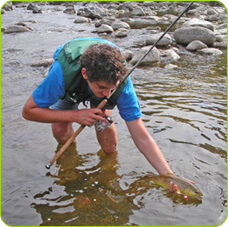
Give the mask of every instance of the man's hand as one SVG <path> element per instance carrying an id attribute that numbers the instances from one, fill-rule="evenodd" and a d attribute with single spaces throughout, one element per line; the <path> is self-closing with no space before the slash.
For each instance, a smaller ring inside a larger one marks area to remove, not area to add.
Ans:
<path id="1" fill-rule="evenodd" d="M 102 114 L 102 110 L 94 108 L 90 109 L 85 109 L 77 110 L 77 116 L 75 122 L 76 122 L 83 125 L 87 125 L 87 126 L 95 124 L 97 120 L 102 120 L 100 121 L 108 122 L 107 119 L 101 116 Z"/>
<path id="2" fill-rule="evenodd" d="M 169 189 L 170 192 L 174 192 L 176 194 L 180 194 L 179 191 L 179 186 L 175 184 L 172 182 L 170 182 Z M 183 198 L 186 199 L 189 197 L 186 195 L 184 195 Z M 187 179 L 185 180 L 187 180 L 191 183 L 194 184 L 194 182 Z M 184 177 L 183 179 L 185 179 Z"/>

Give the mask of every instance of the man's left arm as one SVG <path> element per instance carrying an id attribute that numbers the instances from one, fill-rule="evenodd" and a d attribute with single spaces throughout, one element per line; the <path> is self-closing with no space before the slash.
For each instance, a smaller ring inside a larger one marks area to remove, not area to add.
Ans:
<path id="1" fill-rule="evenodd" d="M 147 130 L 144 125 L 142 121 L 141 117 L 131 121 L 126 121 L 127 126 L 134 142 L 137 147 L 140 151 L 147 159 L 150 163 L 157 171 L 159 174 L 163 174 L 172 173 L 172 171 L 165 158 L 162 153 L 157 144 Z"/>

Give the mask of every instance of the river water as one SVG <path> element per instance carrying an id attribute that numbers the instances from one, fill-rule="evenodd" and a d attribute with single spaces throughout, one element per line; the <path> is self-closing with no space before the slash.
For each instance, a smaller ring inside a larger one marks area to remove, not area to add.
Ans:
<path id="1" fill-rule="evenodd" d="M 186 200 L 155 185 L 150 179 L 156 172 L 139 152 L 132 141 L 125 124 L 118 114 L 118 110 L 114 109 L 113 116 L 119 135 L 119 150 L 118 155 L 107 156 L 100 151 L 93 128 L 87 128 L 78 136 L 77 145 L 73 144 L 50 170 L 45 169 L 45 165 L 53 156 L 58 145 L 52 136 L 50 125 L 26 121 L 22 118 L 21 113 L 24 103 L 38 84 L 42 81 L 45 68 L 31 68 L 30 64 L 38 60 L 51 57 L 56 47 L 78 36 L 98 36 L 90 31 L 94 30 L 93 24 L 77 25 L 72 23 L 76 16 L 68 15 L 54 9 L 54 6 L 42 6 L 46 11 L 42 14 L 33 14 L 24 8 L 17 8 L 2 15 L 2 27 L 24 20 L 29 25 L 35 29 L 31 32 L 16 34 L 1 34 L 1 54 L 2 58 L 1 73 L 1 168 L 2 178 L 1 185 L 2 219 L 9 225 L 35 226 L 40 225 L 52 226 L 57 225 L 145 225 L 149 226 L 176 225 L 219 225 L 224 221 L 227 215 L 226 206 L 227 196 L 227 178 L 226 174 L 227 162 L 226 150 L 227 146 L 227 137 L 226 54 L 225 49 L 223 55 L 218 57 L 204 56 L 186 51 L 181 48 L 181 60 L 175 63 L 180 67 L 175 70 L 167 70 L 161 66 L 137 68 L 131 76 L 142 108 L 142 118 L 148 130 L 156 141 L 163 152 L 173 171 L 178 175 L 193 180 L 204 194 L 202 201 Z M 109 36 L 105 37 L 125 49 L 129 48 L 134 40 L 144 31 L 132 30 L 128 38 L 118 39 Z M 78 125 L 74 124 L 76 130 Z"/>

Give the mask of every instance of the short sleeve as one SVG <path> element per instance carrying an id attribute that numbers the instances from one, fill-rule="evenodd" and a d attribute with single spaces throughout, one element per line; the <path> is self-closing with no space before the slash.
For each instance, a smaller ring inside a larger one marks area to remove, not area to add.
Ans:
<path id="1" fill-rule="evenodd" d="M 65 92 L 65 85 L 63 76 L 63 72 L 60 63 L 56 60 L 52 65 L 50 69 L 48 74 L 38 87 L 33 91 L 33 98 L 35 102 L 39 107 L 43 108 L 47 108 L 58 101 L 58 100 L 64 96 Z"/>
<path id="2" fill-rule="evenodd" d="M 140 117 L 141 117 L 141 111 L 139 102 L 136 94 L 131 80 L 130 77 L 129 77 L 127 82 L 120 96 L 117 101 L 117 107 L 122 118 L 126 121 L 132 121 Z"/>

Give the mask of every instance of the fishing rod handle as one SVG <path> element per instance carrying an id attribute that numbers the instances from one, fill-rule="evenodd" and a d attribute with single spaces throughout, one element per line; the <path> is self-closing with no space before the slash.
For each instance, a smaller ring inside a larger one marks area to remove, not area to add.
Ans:
<path id="1" fill-rule="evenodd" d="M 106 105 L 108 100 L 106 99 L 108 98 L 106 98 L 102 100 L 96 108 L 101 109 Z"/>
<path id="2" fill-rule="evenodd" d="M 75 139 L 83 129 L 84 129 L 85 125 L 81 125 L 78 129 L 78 130 L 74 132 L 74 133 L 61 148 L 54 156 L 45 167 L 48 169 L 50 169 L 50 168 L 54 163 L 64 152 L 74 141 Z"/>

